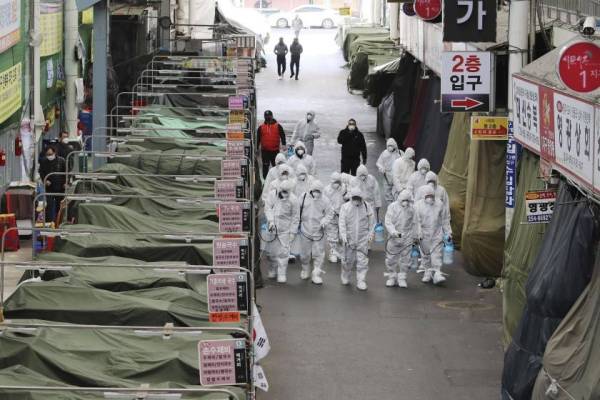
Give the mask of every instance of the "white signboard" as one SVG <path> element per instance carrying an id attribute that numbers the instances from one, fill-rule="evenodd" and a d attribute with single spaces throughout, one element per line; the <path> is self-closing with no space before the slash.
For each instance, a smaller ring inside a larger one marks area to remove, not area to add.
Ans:
<path id="1" fill-rule="evenodd" d="M 462 51 L 452 51 L 442 53 L 441 93 L 442 97 L 441 112 L 473 112 L 477 111 L 486 112 L 491 111 L 491 90 L 492 86 L 491 71 L 491 53 L 475 51 L 470 52 Z"/>
<path id="2" fill-rule="evenodd" d="M 537 223 L 549 223 L 551 219 L 556 199 L 556 192 L 554 191 L 540 190 L 542 191 L 534 191 L 526 192 L 525 203 L 526 201 L 526 222 L 530 224 Z"/>
<path id="3" fill-rule="evenodd" d="M 539 98 L 539 89 L 537 85 L 528 82 L 513 76 L 513 103 L 514 135 L 516 140 L 538 154 L 540 153 L 540 121 Z"/>
<path id="4" fill-rule="evenodd" d="M 594 109 L 593 105 L 559 93 L 555 91 L 554 99 L 555 156 L 556 164 L 567 172 L 572 174 L 584 183 L 591 186 L 593 182 L 594 166 Z"/>
<path id="5" fill-rule="evenodd" d="M 6 50 L 19 42 L 20 38 L 21 8 L 21 0 L 0 0 L 0 53 Z"/>

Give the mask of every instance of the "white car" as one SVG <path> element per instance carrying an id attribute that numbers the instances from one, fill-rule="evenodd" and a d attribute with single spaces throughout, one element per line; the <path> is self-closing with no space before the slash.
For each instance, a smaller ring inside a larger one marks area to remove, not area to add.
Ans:
<path id="1" fill-rule="evenodd" d="M 338 12 L 335 10 L 316 5 L 304 5 L 295 8 L 288 12 L 281 12 L 269 16 L 269 20 L 272 27 L 285 28 L 292 26 L 292 21 L 297 14 L 302 22 L 303 27 L 312 27 L 316 26 L 328 29 L 333 28 L 338 25 L 341 18 Z"/>

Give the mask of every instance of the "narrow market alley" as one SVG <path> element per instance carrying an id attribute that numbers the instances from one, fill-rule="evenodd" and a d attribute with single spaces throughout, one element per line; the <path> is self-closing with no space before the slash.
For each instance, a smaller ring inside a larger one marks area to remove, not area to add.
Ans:
<path id="1" fill-rule="evenodd" d="M 367 292 L 359 292 L 353 285 L 341 286 L 339 277 L 340 267 L 326 261 L 324 283 L 321 287 L 301 280 L 299 264 L 291 264 L 288 273 L 288 284 L 284 286 L 269 280 L 257 295 L 273 349 L 263 364 L 270 386 L 269 392 L 260 397 L 266 399 L 354 399 L 358 400 L 402 398 L 416 400 L 447 399 L 497 399 L 502 366 L 501 325 L 501 296 L 498 289 L 478 289 L 479 278 L 466 274 L 462 268 L 460 254 L 456 255 L 454 265 L 446 269 L 450 276 L 443 287 L 422 284 L 419 276 L 411 271 L 408 289 L 384 287 L 384 246 L 378 245 L 371 253 Z M 346 88 L 347 71 L 340 51 L 334 40 L 335 30 L 302 30 L 300 41 L 304 47 L 299 81 L 290 80 L 288 70 L 284 80 L 278 81 L 273 46 L 281 35 L 289 45 L 292 39 L 292 30 L 273 30 L 271 42 L 267 45 L 268 67 L 257 76 L 258 117 L 270 108 L 290 138 L 295 122 L 309 110 L 315 110 L 323 136 L 316 141 L 314 153 L 320 179 L 327 183 L 331 173 L 340 167 L 339 146 L 335 139 L 349 118 L 355 118 L 359 129 L 365 134 L 368 147 L 368 168 L 373 175 L 378 176 L 375 161 L 384 147 L 384 140 L 375 133 L 376 109 L 368 106 L 360 95 L 351 95 Z"/>

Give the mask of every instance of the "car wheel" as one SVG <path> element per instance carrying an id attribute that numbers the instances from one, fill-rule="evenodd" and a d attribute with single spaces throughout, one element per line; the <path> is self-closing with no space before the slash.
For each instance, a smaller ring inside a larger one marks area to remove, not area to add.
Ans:
<path id="1" fill-rule="evenodd" d="M 326 29 L 330 29 L 334 27 L 334 21 L 329 18 L 328 18 L 322 21 L 322 28 Z"/>
<path id="2" fill-rule="evenodd" d="M 287 28 L 288 26 L 288 22 L 285 18 L 281 18 L 277 20 L 277 27 L 280 28 Z"/>

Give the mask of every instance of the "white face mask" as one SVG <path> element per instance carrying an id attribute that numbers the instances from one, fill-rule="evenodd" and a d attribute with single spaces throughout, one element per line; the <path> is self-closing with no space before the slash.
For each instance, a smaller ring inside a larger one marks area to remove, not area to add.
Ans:
<path id="1" fill-rule="evenodd" d="M 312 192 L 312 195 L 314 199 L 320 199 L 321 197 L 321 192 L 320 192 L 314 191 L 316 192 Z"/>
<path id="2" fill-rule="evenodd" d="M 352 202 L 356 207 L 360 206 L 361 202 L 361 200 L 354 200 L 353 198 Z"/>
<path id="3" fill-rule="evenodd" d="M 308 122 L 312 121 L 313 120 L 313 116 L 310 114 L 308 114 L 307 117 L 306 116 Z"/>
<path id="4" fill-rule="evenodd" d="M 362 175 L 359 177 L 363 182 L 367 180 L 368 175 Z"/>
<path id="5" fill-rule="evenodd" d="M 283 200 L 287 200 L 289 197 L 289 193 L 287 192 L 280 192 L 280 198 Z"/>
<path id="6" fill-rule="evenodd" d="M 296 152 L 298 156 L 302 156 L 303 155 L 305 151 L 302 149 L 298 149 Z"/>
<path id="7" fill-rule="evenodd" d="M 306 174 L 300 174 L 299 173 L 298 178 L 300 181 L 305 181 L 307 176 Z"/>
<path id="8" fill-rule="evenodd" d="M 283 174 L 285 175 L 282 175 L 280 179 L 283 181 L 288 180 L 288 178 L 289 178 L 287 174 Z"/>
<path id="9" fill-rule="evenodd" d="M 69 143 L 69 139 L 67 138 L 63 138 L 62 141 L 62 143 L 67 144 Z"/>
<path id="10" fill-rule="evenodd" d="M 558 185 L 559 183 L 559 178 L 556 176 L 551 176 L 549 182 L 552 185 Z"/>
<path id="11" fill-rule="evenodd" d="M 336 190 L 339 189 L 340 185 L 341 184 L 337 182 L 333 182 L 335 183 L 332 183 L 332 188 Z"/>
<path id="12" fill-rule="evenodd" d="M 353 125 L 349 125 L 348 128 L 350 131 L 354 131 L 356 128 L 357 127 Z"/>
<path id="13" fill-rule="evenodd" d="M 426 204 L 430 205 L 434 204 L 434 198 L 430 197 L 426 197 L 425 200 Z"/>
<path id="14" fill-rule="evenodd" d="M 407 207 L 409 205 L 409 201 L 408 200 L 405 200 L 401 201 L 401 206 L 403 207 Z"/>
<path id="15" fill-rule="evenodd" d="M 56 155 L 52 154 L 54 155 L 48 155 L 46 156 L 47 160 L 52 161 L 56 159 Z"/>
<path id="16" fill-rule="evenodd" d="M 427 183 L 430 187 L 435 188 L 435 182 L 429 181 L 431 182 L 427 182 Z"/>
<path id="17" fill-rule="evenodd" d="M 392 146 L 388 146 L 387 148 L 389 152 L 394 152 L 395 150 L 396 149 Z"/>
<path id="18" fill-rule="evenodd" d="M 421 168 L 420 171 L 422 175 L 425 175 L 429 170 L 426 168 Z"/>

